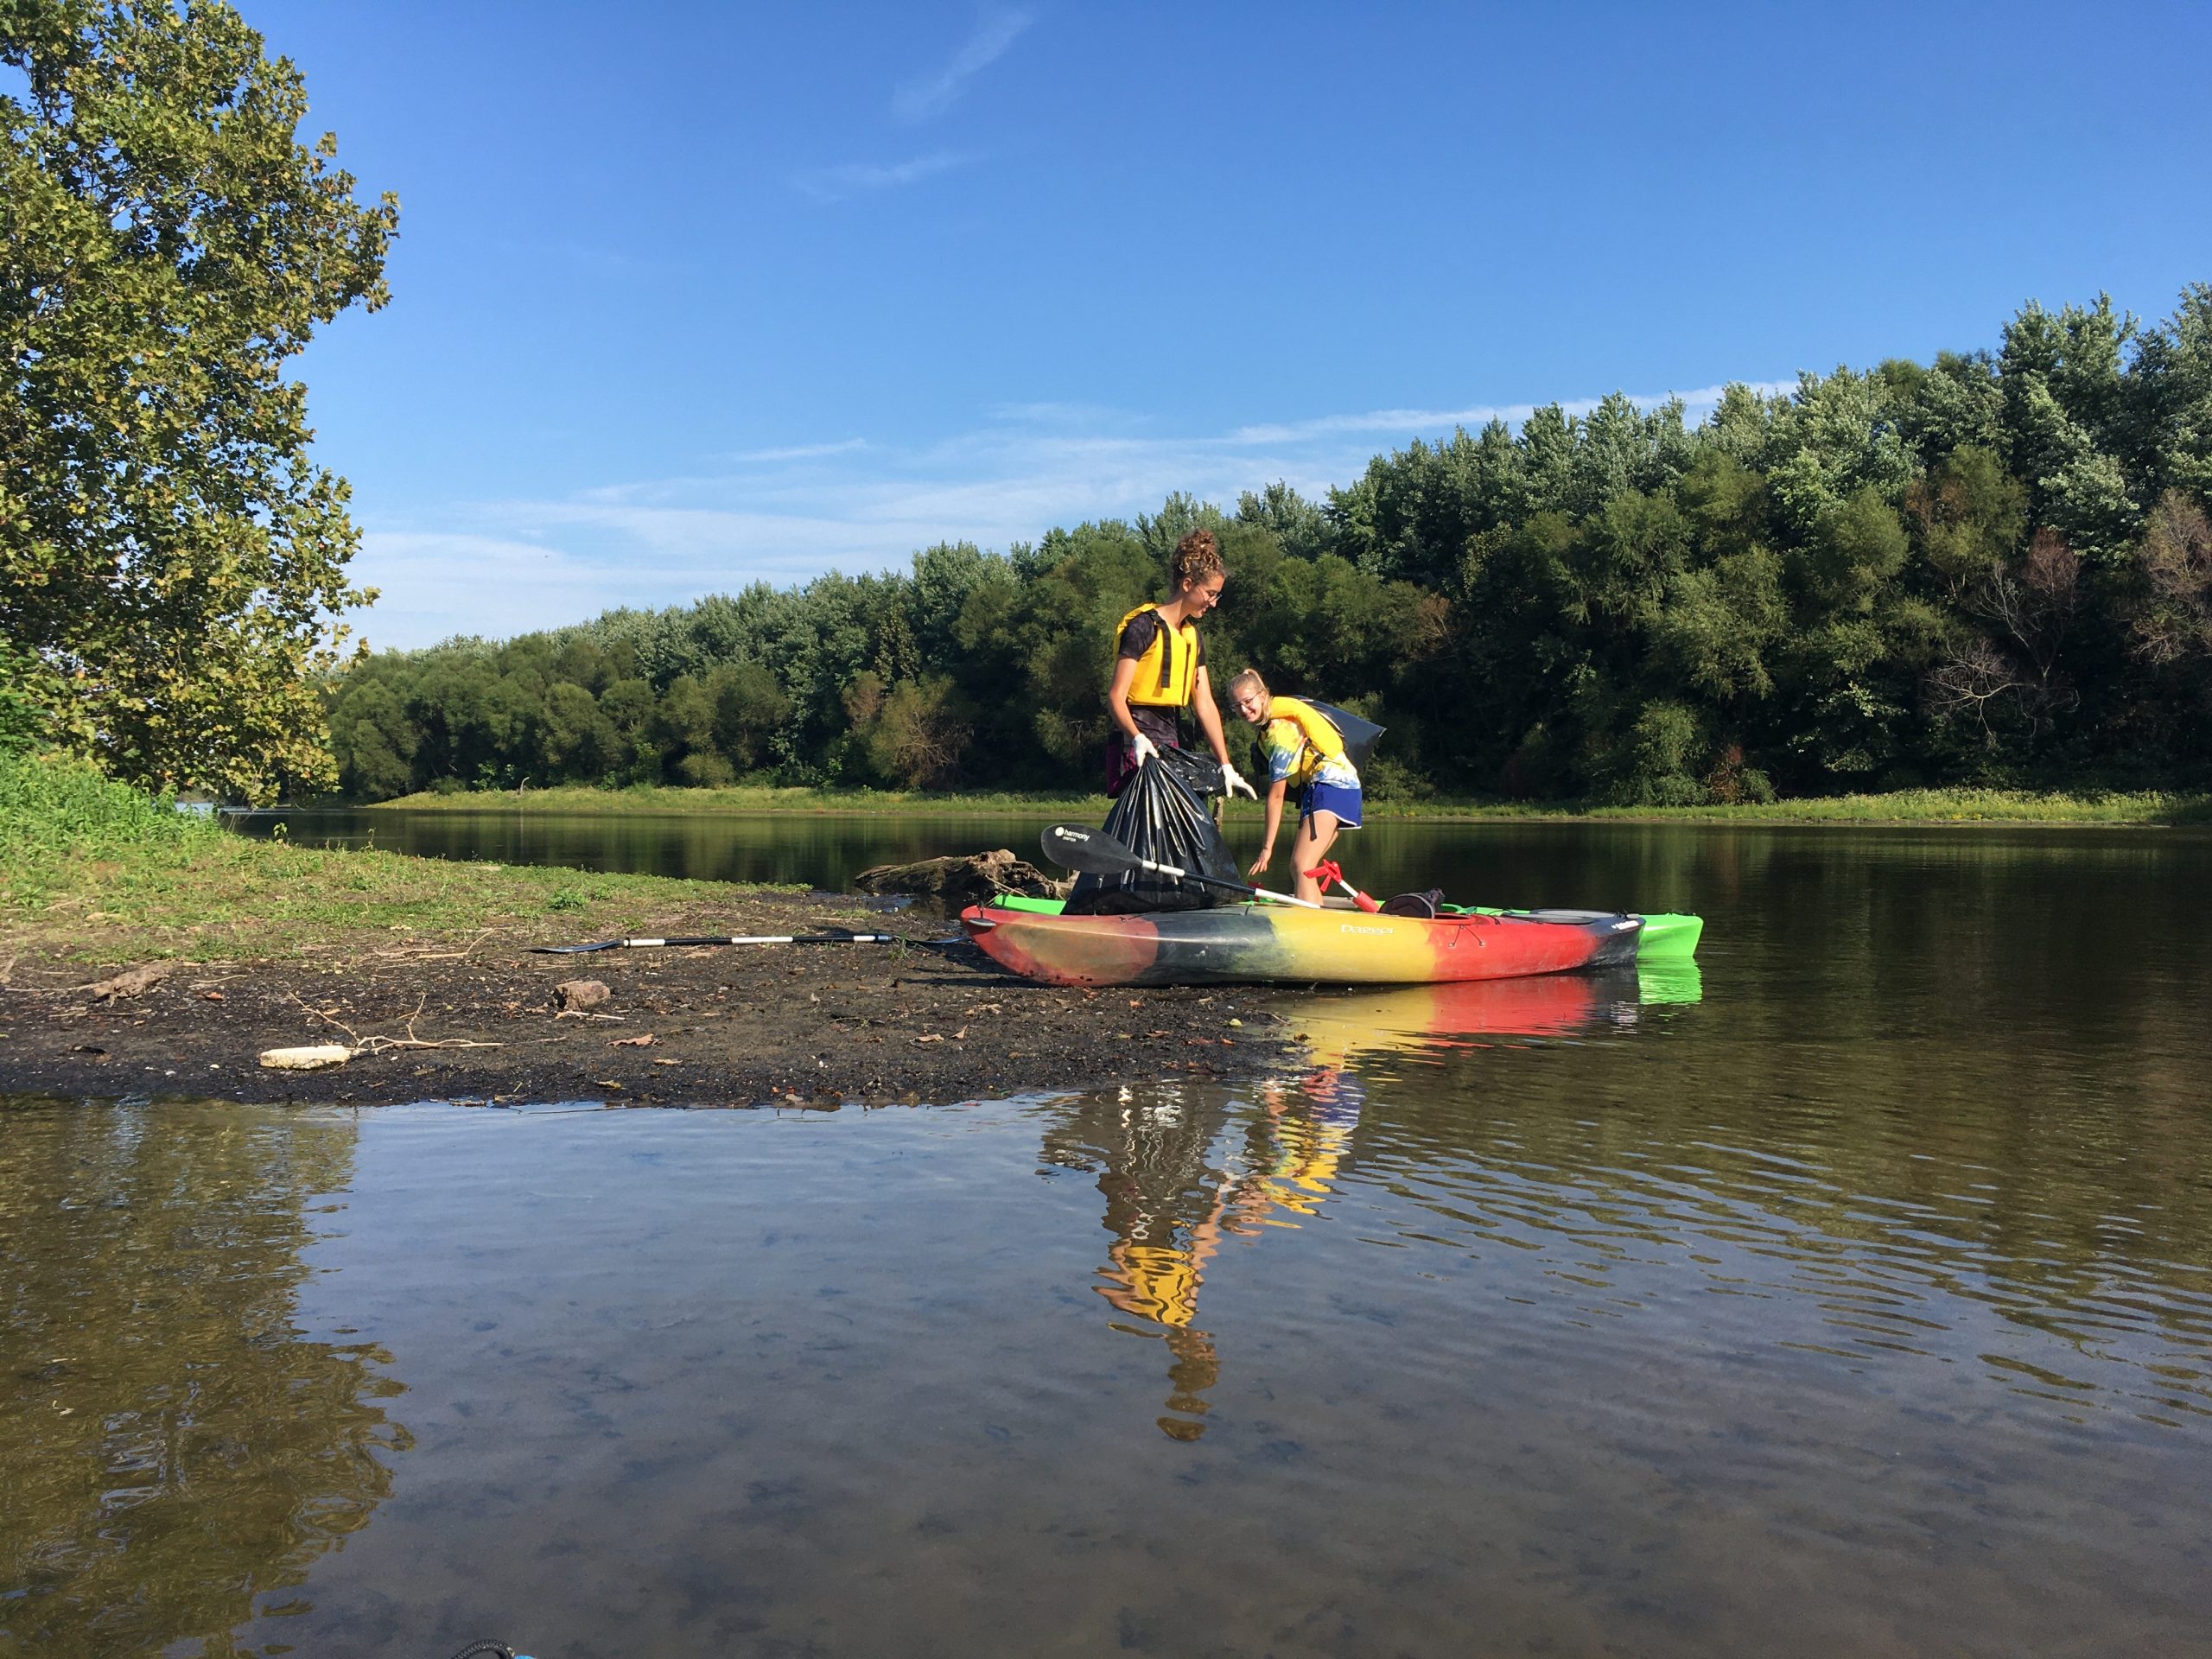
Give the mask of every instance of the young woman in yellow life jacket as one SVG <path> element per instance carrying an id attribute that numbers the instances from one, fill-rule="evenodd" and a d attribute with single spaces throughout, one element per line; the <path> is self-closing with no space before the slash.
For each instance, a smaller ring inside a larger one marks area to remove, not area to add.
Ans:
<path id="1" fill-rule="evenodd" d="M 1109 770 L 1108 794 L 1117 796 L 1141 766 L 1161 747 L 1181 747 L 1179 714 L 1191 708 L 1211 751 L 1221 766 L 1226 790 L 1257 799 L 1256 792 L 1230 763 L 1196 623 L 1217 605 L 1227 575 L 1212 532 L 1195 530 L 1179 541 L 1170 565 L 1173 592 L 1168 600 L 1132 609 L 1117 624 L 1116 658 L 1107 695 L 1109 712 L 1120 735 Z"/>
<path id="2" fill-rule="evenodd" d="M 1299 826 L 1290 851 L 1294 896 L 1316 901 L 1323 896 L 1319 884 L 1305 873 L 1318 867 L 1341 829 L 1360 829 L 1363 798 L 1361 781 L 1334 722 L 1300 698 L 1271 695 L 1259 673 L 1249 668 L 1236 675 L 1227 686 L 1231 711 L 1257 728 L 1268 763 L 1270 787 L 1266 798 L 1262 847 L 1248 873 L 1253 879 L 1263 875 L 1271 863 L 1287 788 L 1294 781 L 1300 787 Z"/>

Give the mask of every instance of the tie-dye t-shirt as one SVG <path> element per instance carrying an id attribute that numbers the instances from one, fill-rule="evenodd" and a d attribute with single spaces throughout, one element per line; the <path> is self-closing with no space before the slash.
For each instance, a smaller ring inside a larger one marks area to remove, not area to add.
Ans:
<path id="1" fill-rule="evenodd" d="M 1277 696 L 1271 699 L 1268 719 L 1261 726 L 1259 739 L 1266 760 L 1269 783 L 1287 779 L 1301 788 L 1313 781 L 1354 790 L 1361 785 L 1357 771 L 1344 753 L 1343 739 L 1327 718 L 1298 698 Z"/>

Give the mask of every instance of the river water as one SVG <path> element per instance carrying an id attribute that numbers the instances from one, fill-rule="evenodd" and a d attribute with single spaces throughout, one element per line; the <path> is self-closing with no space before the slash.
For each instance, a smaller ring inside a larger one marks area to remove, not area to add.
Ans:
<path id="1" fill-rule="evenodd" d="M 2212 952 L 2199 921 L 2212 839 L 2198 832 L 1391 825 L 1363 833 L 1356 873 L 1385 890 L 1440 880 L 1462 898 L 1702 911 L 1701 972 L 1315 996 L 1297 1007 L 1306 1062 L 1279 1080 L 836 1112 L 263 1109 L 209 1102 L 9 1103 L 0 1108 L 0 1654 L 442 1656 L 481 1636 L 547 1659 L 686 1655 L 2212 1654 Z M 446 851 L 835 884 L 865 861 L 1034 840 L 1035 824 L 804 819 L 494 828 Z"/>

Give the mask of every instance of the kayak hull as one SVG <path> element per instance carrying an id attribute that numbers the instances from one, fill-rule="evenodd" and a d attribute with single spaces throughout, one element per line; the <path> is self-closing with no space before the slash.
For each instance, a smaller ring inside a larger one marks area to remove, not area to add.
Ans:
<path id="1" fill-rule="evenodd" d="M 1694 957 L 1701 938 L 1703 918 L 1694 914 L 1652 912 L 1636 916 L 1643 925 L 1638 937 L 1637 961 L 1649 964 L 1663 958 L 1686 962 Z M 1001 894 L 988 907 L 1058 916 L 1063 912 L 1064 899 Z M 1598 913 L 1501 909 L 1482 906 L 1479 913 L 1544 920 L 1572 917 L 1586 920 Z"/>
<path id="2" fill-rule="evenodd" d="M 1071 986 L 1292 982 L 1407 984 L 1512 978 L 1634 963 L 1643 921 L 1627 914 L 1559 920 L 1479 914 L 1431 918 L 1241 904 L 1211 909 L 1130 915 L 1055 915 L 994 906 L 970 906 L 960 918 L 973 939 L 997 963 L 1028 978 Z"/>

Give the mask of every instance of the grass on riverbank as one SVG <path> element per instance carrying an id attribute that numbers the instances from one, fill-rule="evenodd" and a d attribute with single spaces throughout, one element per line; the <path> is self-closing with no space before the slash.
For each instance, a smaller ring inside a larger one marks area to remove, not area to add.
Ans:
<path id="1" fill-rule="evenodd" d="M 1782 800 L 1775 803 L 1673 807 L 1630 806 L 1521 810 L 1478 805 L 1465 808 L 1428 804 L 1384 816 L 1433 818 L 1524 817 L 1733 823 L 1864 823 L 1936 825 L 1967 823 L 2022 823 L 2152 826 L 2212 822 L 2212 797 L 2155 791 L 2078 793 L 1954 788 Z"/>
<path id="2" fill-rule="evenodd" d="M 1876 823 L 1894 824 L 2018 823 L 2140 825 L 2212 823 L 2212 797 L 2153 791 L 2075 793 L 1959 788 L 1910 791 L 1732 805 L 1646 807 L 1445 800 L 1369 800 L 1365 813 L 1370 821 L 1559 820 L 1681 821 L 1731 823 Z M 1100 822 L 1111 804 L 1103 796 L 1064 796 L 995 792 L 957 794 L 746 786 L 709 790 L 639 785 L 620 790 L 565 787 L 541 791 L 423 793 L 380 804 L 384 807 L 436 810 L 596 815 L 811 813 L 863 816 L 1037 817 Z"/>
<path id="3" fill-rule="evenodd" d="M 259 960 L 359 952 L 397 944 L 460 945 L 487 928 L 514 940 L 585 939 L 653 931 L 653 919 L 766 889 L 709 881 L 444 861 L 373 851 L 334 851 L 241 837 L 207 818 L 189 817 L 72 761 L 0 755 L 0 843 L 9 849 L 0 870 L 0 985 L 16 963 L 29 959 L 105 964 L 171 957 L 194 960 Z"/>

